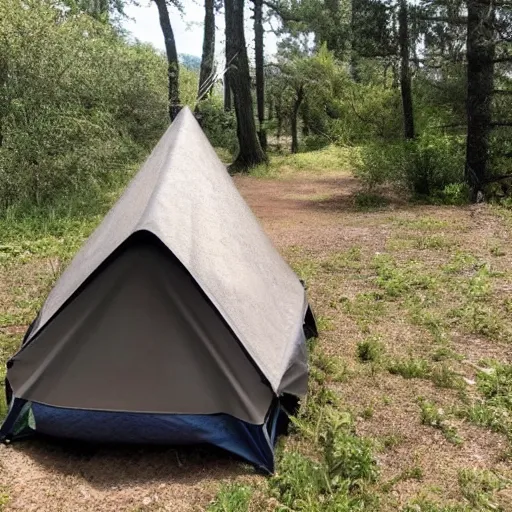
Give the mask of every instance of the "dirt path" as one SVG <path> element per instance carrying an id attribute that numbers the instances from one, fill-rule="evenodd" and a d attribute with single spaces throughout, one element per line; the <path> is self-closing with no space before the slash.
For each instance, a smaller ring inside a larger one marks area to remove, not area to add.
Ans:
<path id="1" fill-rule="evenodd" d="M 463 467 L 488 468 L 509 463 L 499 461 L 507 446 L 504 436 L 465 425 L 461 427 L 465 440 L 463 447 L 448 443 L 440 431 L 419 423 L 416 399 L 419 395 L 433 397 L 446 405 L 456 400 L 454 389 L 436 389 L 430 381 L 408 380 L 385 373 L 377 378 L 359 367 L 354 357 L 357 343 L 367 335 L 357 318 L 352 318 L 338 305 L 371 288 L 368 272 L 363 269 L 375 255 L 389 250 L 390 242 L 403 240 L 404 250 L 396 254 L 397 260 L 416 256 L 433 267 L 452 257 L 452 249 L 423 250 L 409 244 L 411 226 L 425 218 L 434 219 L 443 228 L 439 235 L 461 248 L 472 247 L 476 253 L 489 258 L 489 242 L 510 246 L 510 237 L 496 217 L 483 208 L 406 207 L 397 201 L 381 211 L 366 212 L 356 209 L 354 195 L 359 188 L 357 181 L 348 175 L 331 175 L 322 176 L 298 175 L 292 179 L 272 180 L 238 177 L 235 182 L 276 245 L 292 263 L 309 277 L 310 293 L 318 315 L 324 319 L 325 332 L 320 341 L 323 350 L 346 361 L 347 371 L 354 376 L 337 388 L 344 400 L 356 413 L 370 408 L 357 428 L 362 434 L 377 438 L 394 435 L 401 440 L 394 447 L 378 456 L 384 478 L 391 478 L 413 465 L 422 466 L 423 479 L 399 482 L 393 490 L 390 503 L 402 504 L 424 489 L 434 489 L 442 499 L 458 498 L 457 471 Z M 225 455 L 211 451 L 177 450 L 101 449 L 89 451 L 32 441 L 0 448 L 0 497 L 3 486 L 11 498 L 5 510 L 29 512 L 88 511 L 145 511 L 168 510 L 174 512 L 204 510 L 222 483 L 230 479 L 260 481 L 249 468 Z M 375 331 L 385 338 L 389 352 L 400 355 L 415 350 L 424 353 L 418 342 L 426 344 L 425 331 L 398 320 L 391 314 L 377 321 Z M 512 360 L 510 344 L 491 343 L 479 336 L 454 335 L 454 347 L 470 360 L 495 355 Z M 344 253 L 353 247 L 362 253 L 360 266 L 352 268 L 332 263 L 334 255 Z M 495 264 L 503 268 L 511 268 L 512 260 L 510 251 Z M 475 240 L 485 241 L 479 247 Z"/>

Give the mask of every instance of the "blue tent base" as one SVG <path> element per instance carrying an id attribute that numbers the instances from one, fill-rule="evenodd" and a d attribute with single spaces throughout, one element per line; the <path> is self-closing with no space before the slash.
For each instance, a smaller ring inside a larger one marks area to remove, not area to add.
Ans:
<path id="1" fill-rule="evenodd" d="M 274 472 L 274 448 L 278 435 L 286 429 L 289 419 L 277 401 L 268 413 L 266 423 L 262 425 L 255 425 L 244 422 L 226 414 L 206 415 L 128 413 L 120 412 L 92 411 L 54 407 L 37 403 L 23 404 L 21 400 L 14 399 L 11 410 L 4 423 L 0 435 L 13 440 L 38 433 L 64 439 L 83 441 L 90 443 L 174 445 L 189 445 L 210 444 L 228 451 L 239 456 L 264 471 L 270 473 Z"/>

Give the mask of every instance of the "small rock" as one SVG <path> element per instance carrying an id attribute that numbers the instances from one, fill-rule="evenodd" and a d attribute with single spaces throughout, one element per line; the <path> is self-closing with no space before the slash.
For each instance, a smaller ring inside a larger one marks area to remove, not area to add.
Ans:
<path id="1" fill-rule="evenodd" d="M 150 505 L 152 500 L 151 499 L 150 497 L 145 497 L 142 502 L 144 506 L 146 506 Z"/>

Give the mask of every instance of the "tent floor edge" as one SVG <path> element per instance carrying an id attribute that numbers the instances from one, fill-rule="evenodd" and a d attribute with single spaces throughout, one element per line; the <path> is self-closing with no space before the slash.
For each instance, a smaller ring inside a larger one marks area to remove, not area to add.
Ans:
<path id="1" fill-rule="evenodd" d="M 176 414 L 158 414 L 81 410 L 56 407 L 15 398 L 2 428 L 2 436 L 6 442 L 17 441 L 29 433 L 51 438 L 96 444 L 110 444 L 157 445 L 173 447 L 188 445 L 211 445 L 233 454 L 251 464 L 259 471 L 265 474 L 272 474 L 274 470 L 274 447 L 279 436 L 286 432 L 289 422 L 287 413 L 278 399 L 274 401 L 263 424 L 250 424 L 226 414 L 198 415 Z M 27 406 L 31 423 L 29 430 L 16 423 L 25 417 L 24 410 Z"/>

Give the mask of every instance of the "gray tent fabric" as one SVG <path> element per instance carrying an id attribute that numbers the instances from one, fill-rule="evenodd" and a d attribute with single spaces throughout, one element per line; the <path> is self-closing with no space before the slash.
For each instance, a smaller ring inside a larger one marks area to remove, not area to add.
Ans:
<path id="1" fill-rule="evenodd" d="M 185 108 L 180 113 L 121 197 L 64 272 L 49 295 L 26 341 L 26 348 L 13 358 L 14 365 L 7 374 L 16 397 L 31 399 L 40 398 L 60 384 L 58 379 L 44 382 L 52 372 L 64 372 L 67 364 L 76 367 L 66 358 L 69 351 L 59 349 L 59 342 L 50 350 L 42 350 L 36 358 L 38 341 L 59 334 L 62 343 L 74 333 L 79 333 L 84 347 L 88 341 L 97 349 L 100 338 L 85 333 L 88 315 L 130 315 L 129 307 L 123 314 L 122 303 L 109 304 L 108 299 L 101 299 L 101 293 L 109 294 L 109 278 L 97 285 L 101 291 L 91 296 L 87 307 L 72 315 L 63 307 L 84 283 L 121 245 L 137 232 L 150 232 L 175 256 L 210 301 L 266 380 L 275 395 L 286 393 L 301 396 L 307 390 L 307 360 L 303 323 L 308 304 L 302 284 L 274 247 L 240 194 L 189 109 Z M 240 363 L 241 357 L 233 348 L 227 348 L 228 334 L 225 340 L 215 339 L 218 349 L 228 351 L 240 367 L 227 372 L 234 380 L 231 385 L 232 406 L 222 408 L 217 397 L 204 398 L 201 404 L 202 412 L 218 409 L 248 421 L 260 422 L 264 403 L 268 403 L 269 397 L 248 368 Z M 182 413 L 188 411 L 183 403 L 170 404 L 156 401 L 145 405 L 137 401 L 137 408 L 154 411 L 179 409 Z M 162 279 L 161 298 L 172 297 L 175 305 L 178 301 L 172 282 L 147 270 L 149 280 Z M 132 408 L 132 404 L 115 403 L 114 397 L 105 396 L 105 403 L 94 405 L 109 409 Z M 128 280 L 125 286 L 133 296 L 144 285 Z M 244 388 L 250 389 L 253 404 L 249 407 L 242 397 Z M 60 323 L 59 333 L 52 333 L 54 318 L 67 315 Z M 113 344 L 111 349 L 105 342 L 104 350 L 122 351 L 123 347 Z M 65 389 L 57 401 L 69 405 Z M 177 327 L 162 321 L 161 328 L 169 331 Z M 201 334 L 188 333 L 201 346 Z M 210 356 L 218 363 L 227 362 L 228 358 Z M 114 359 L 112 355 L 112 380 L 116 380 Z M 148 262 L 138 265 L 156 265 L 148 255 Z M 104 366 L 102 379 L 107 379 L 108 369 Z M 244 384 L 236 385 L 242 371 Z M 81 396 L 82 406 L 88 405 L 86 396 Z M 163 352 L 152 355 L 156 359 L 166 356 Z M 205 377 L 201 384 L 207 386 L 209 377 Z"/>
<path id="2" fill-rule="evenodd" d="M 147 242 L 131 245 L 106 266 L 58 316 L 58 320 L 49 323 L 29 347 L 18 354 L 9 377 L 11 384 L 23 398 L 30 401 L 65 408 L 127 412 L 190 414 L 209 414 L 226 413 L 249 423 L 260 424 L 264 422 L 273 394 L 215 310 L 203 297 L 185 270 L 167 251 Z"/>

